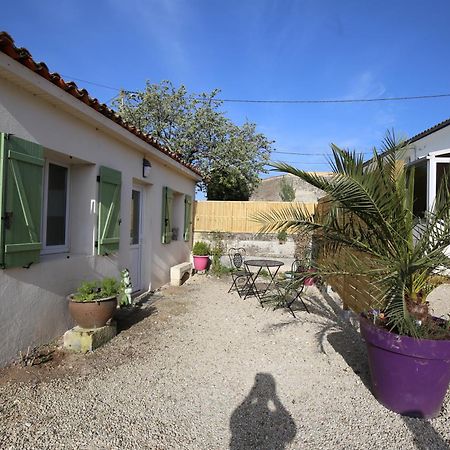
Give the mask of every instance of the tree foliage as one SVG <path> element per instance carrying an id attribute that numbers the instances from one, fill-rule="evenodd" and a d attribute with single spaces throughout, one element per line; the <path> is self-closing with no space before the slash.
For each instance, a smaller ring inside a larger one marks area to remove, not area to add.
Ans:
<path id="1" fill-rule="evenodd" d="M 279 195 L 282 201 L 285 202 L 291 202 L 295 200 L 295 190 L 293 182 L 293 180 L 288 178 L 287 176 L 283 176 L 280 181 L 280 188 Z"/>
<path id="2" fill-rule="evenodd" d="M 158 84 L 147 83 L 144 90 L 136 93 L 122 92 L 116 100 L 115 105 L 121 115 L 140 129 L 148 133 L 180 156 L 186 162 L 195 165 L 205 177 L 199 188 L 205 191 L 209 200 L 247 200 L 259 183 L 259 172 L 266 172 L 265 167 L 269 160 L 273 142 L 268 140 L 266 136 L 256 131 L 256 124 L 247 122 L 240 126 L 233 123 L 221 109 L 222 103 L 217 97 L 219 90 L 197 94 L 189 94 L 183 85 L 176 89 L 170 81 L 164 81 Z"/>

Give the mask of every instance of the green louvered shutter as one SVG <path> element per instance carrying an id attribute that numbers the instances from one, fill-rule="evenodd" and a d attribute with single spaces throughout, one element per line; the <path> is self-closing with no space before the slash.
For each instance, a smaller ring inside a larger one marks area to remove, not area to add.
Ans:
<path id="1" fill-rule="evenodd" d="M 115 252 L 119 249 L 120 233 L 120 210 L 121 188 L 121 172 L 113 169 L 101 166 L 99 178 L 99 210 L 98 233 L 98 254 L 103 255 Z"/>
<path id="2" fill-rule="evenodd" d="M 167 187 L 163 187 L 162 210 L 162 219 L 161 238 L 161 242 L 164 244 L 170 243 L 172 239 L 172 225 L 173 195 L 173 191 Z"/>
<path id="3" fill-rule="evenodd" d="M 189 241 L 191 236 L 192 216 L 192 197 L 188 195 L 185 195 L 185 205 L 184 226 L 184 236 L 183 234 L 184 241 Z"/>
<path id="4" fill-rule="evenodd" d="M 0 239 L 1 264 L 3 268 L 28 266 L 39 261 L 41 246 L 41 214 L 42 208 L 43 170 L 44 162 L 42 146 L 1 132 L 0 139 L 0 181 L 1 185 L 0 208 L 2 215 Z"/>

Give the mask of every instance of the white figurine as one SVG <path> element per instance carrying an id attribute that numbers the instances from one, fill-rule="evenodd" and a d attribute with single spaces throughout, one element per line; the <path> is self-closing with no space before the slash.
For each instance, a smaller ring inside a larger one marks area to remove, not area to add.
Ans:
<path id="1" fill-rule="evenodd" d="M 125 269 L 121 271 L 121 279 L 122 291 L 119 302 L 121 306 L 126 306 L 131 305 L 132 302 L 131 297 L 132 289 L 132 285 L 129 270 Z"/>

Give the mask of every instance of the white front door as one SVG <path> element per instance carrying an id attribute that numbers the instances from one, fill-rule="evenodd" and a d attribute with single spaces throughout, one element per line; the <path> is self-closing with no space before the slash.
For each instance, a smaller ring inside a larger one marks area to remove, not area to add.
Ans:
<path id="1" fill-rule="evenodd" d="M 130 240 L 130 265 L 129 269 L 133 288 L 133 292 L 141 290 L 141 264 L 142 242 L 142 189 L 137 186 L 133 186 L 131 200 L 131 217 Z"/>

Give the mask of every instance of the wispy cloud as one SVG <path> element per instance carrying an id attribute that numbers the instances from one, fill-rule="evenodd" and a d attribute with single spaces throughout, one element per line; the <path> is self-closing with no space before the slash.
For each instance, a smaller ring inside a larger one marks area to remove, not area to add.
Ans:
<path id="1" fill-rule="evenodd" d="M 354 77 L 350 83 L 350 88 L 346 95 L 342 98 L 349 99 L 355 99 L 374 98 L 382 96 L 386 91 L 384 84 L 379 80 L 377 78 L 373 72 L 369 70 L 367 70 Z"/>
<path id="2" fill-rule="evenodd" d="M 183 38 L 188 20 L 188 11 L 185 7 L 185 2 L 181 0 L 129 0 L 125 2 L 122 0 L 108 0 L 111 7 L 124 19 L 128 22 L 127 26 L 131 26 L 141 37 L 144 41 L 141 46 L 146 48 L 145 41 L 152 43 L 148 46 L 153 49 L 158 48 L 158 55 L 148 55 L 151 57 L 157 57 L 164 60 L 168 64 L 177 69 L 178 72 L 189 71 L 191 66 L 184 43 L 185 39 Z"/>

